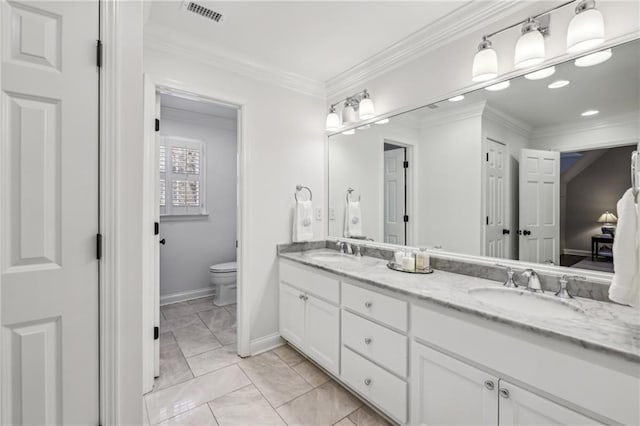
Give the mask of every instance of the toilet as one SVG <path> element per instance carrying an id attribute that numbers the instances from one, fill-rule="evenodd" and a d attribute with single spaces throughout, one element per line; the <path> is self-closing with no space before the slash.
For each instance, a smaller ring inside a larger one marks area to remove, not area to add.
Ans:
<path id="1" fill-rule="evenodd" d="M 214 304 L 218 306 L 223 306 L 236 303 L 236 293 L 237 265 L 235 261 L 233 262 L 221 263 L 210 266 L 210 283 L 215 286 Z"/>

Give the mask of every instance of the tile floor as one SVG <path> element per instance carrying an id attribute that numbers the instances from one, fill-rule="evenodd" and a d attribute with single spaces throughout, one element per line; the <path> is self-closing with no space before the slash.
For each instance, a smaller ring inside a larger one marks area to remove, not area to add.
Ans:
<path id="1" fill-rule="evenodd" d="M 221 308 L 214 306 L 210 297 L 161 307 L 160 329 L 160 377 L 156 380 L 153 391 L 144 396 L 143 425 L 241 425 L 245 426 L 274 425 L 364 425 L 368 426 L 389 425 L 386 421 L 331 379 L 314 365 L 288 346 L 283 346 L 251 358 L 241 359 L 236 354 L 236 305 Z"/>

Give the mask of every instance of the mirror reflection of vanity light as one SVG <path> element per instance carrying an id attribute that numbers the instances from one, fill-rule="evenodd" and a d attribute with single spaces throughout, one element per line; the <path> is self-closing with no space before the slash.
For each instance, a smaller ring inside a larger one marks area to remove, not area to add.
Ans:
<path id="1" fill-rule="evenodd" d="M 498 91 L 503 90 L 509 87 L 510 87 L 510 82 L 511 81 L 507 80 L 484 88 L 489 91 Z"/>
<path id="2" fill-rule="evenodd" d="M 524 75 L 525 78 L 529 80 L 538 80 L 546 78 L 554 74 L 555 72 L 555 68 L 556 67 L 553 66 L 546 68 L 530 73 Z"/>
<path id="3" fill-rule="evenodd" d="M 574 62 L 577 67 L 587 67 L 596 65 L 604 62 L 611 58 L 612 54 L 611 49 L 607 49 L 601 51 L 578 58 Z"/>
<path id="4" fill-rule="evenodd" d="M 555 89 L 564 87 L 570 84 L 570 81 L 566 80 L 560 80 L 553 82 L 550 84 L 548 86 L 549 89 Z"/>
<path id="5" fill-rule="evenodd" d="M 356 129 L 360 130 L 365 130 L 370 128 L 370 124 L 366 124 L 366 125 L 361 126 Z"/>
<path id="6" fill-rule="evenodd" d="M 592 116 L 597 114 L 600 112 L 597 110 L 588 110 L 584 112 L 581 115 L 584 117 Z"/>
<path id="7" fill-rule="evenodd" d="M 376 124 L 380 125 L 389 123 L 389 118 L 386 118 L 375 122 L 374 124 Z"/>
<path id="8" fill-rule="evenodd" d="M 462 101 L 464 99 L 464 95 L 460 95 L 447 99 L 451 102 L 455 102 Z"/>
<path id="9" fill-rule="evenodd" d="M 355 129 L 350 129 L 348 130 L 341 132 L 343 135 L 354 135 L 355 133 Z"/>

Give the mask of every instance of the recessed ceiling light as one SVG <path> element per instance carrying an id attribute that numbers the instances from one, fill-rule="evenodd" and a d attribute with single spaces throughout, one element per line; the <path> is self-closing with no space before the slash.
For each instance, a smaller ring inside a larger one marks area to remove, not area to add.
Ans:
<path id="1" fill-rule="evenodd" d="M 529 80 L 538 80 L 546 78 L 554 74 L 555 72 L 555 68 L 556 67 L 553 66 L 546 68 L 530 73 L 524 75 L 525 78 Z"/>
<path id="2" fill-rule="evenodd" d="M 355 129 L 348 129 L 350 130 L 343 131 L 342 134 L 345 135 L 351 135 L 355 134 Z"/>
<path id="3" fill-rule="evenodd" d="M 578 67 L 587 67 L 599 64 L 604 62 L 611 58 L 612 54 L 612 49 L 607 49 L 601 51 L 590 54 L 576 59 L 574 63 Z"/>
<path id="4" fill-rule="evenodd" d="M 375 124 L 376 124 L 380 125 L 389 123 L 389 118 L 386 118 L 375 122 Z"/>
<path id="5" fill-rule="evenodd" d="M 558 80 L 548 85 L 548 88 L 551 89 L 555 89 L 564 87 L 570 84 L 570 81 L 566 80 Z"/>
<path id="6" fill-rule="evenodd" d="M 597 110 L 588 110 L 584 112 L 581 115 L 585 117 L 590 116 L 592 116 L 597 114 L 600 112 Z"/>
<path id="7" fill-rule="evenodd" d="M 486 87 L 485 88 L 486 90 L 491 91 L 498 91 L 503 90 L 509 87 L 510 85 L 510 81 L 508 80 Z"/>
<path id="8" fill-rule="evenodd" d="M 447 99 L 452 102 L 456 102 L 460 101 L 464 99 L 464 95 L 460 95 Z"/>

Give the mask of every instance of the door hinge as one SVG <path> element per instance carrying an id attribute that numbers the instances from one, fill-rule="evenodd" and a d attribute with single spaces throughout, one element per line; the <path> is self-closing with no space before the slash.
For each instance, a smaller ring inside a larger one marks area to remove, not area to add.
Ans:
<path id="1" fill-rule="evenodd" d="M 409 166 L 409 162 L 408 161 L 404 161 L 403 164 L 403 166 L 406 170 Z"/>
<path id="2" fill-rule="evenodd" d="M 489 162 L 489 153 L 486 153 L 486 161 Z"/>
<path id="3" fill-rule="evenodd" d="M 157 133 L 160 129 L 160 120 L 156 118 L 155 121 L 155 130 Z"/>
<path id="4" fill-rule="evenodd" d="M 405 223 L 408 222 L 409 222 L 409 217 L 408 215 L 404 215 L 403 220 Z"/>
<path id="5" fill-rule="evenodd" d="M 158 326 L 154 326 L 154 340 L 158 340 L 159 338 L 159 328 Z"/>
<path id="6" fill-rule="evenodd" d="M 102 257 L 102 236 L 99 232 L 96 236 L 96 257 L 99 261 Z"/>
<path id="7" fill-rule="evenodd" d="M 236 239 L 235 243 L 235 247 L 238 248 L 238 242 Z"/>
<path id="8" fill-rule="evenodd" d="M 103 58 L 103 46 L 101 40 L 97 40 L 96 49 L 96 64 L 98 68 L 102 68 Z"/>
<path id="9" fill-rule="evenodd" d="M 154 235 L 159 235 L 160 230 L 159 229 L 159 224 L 158 222 L 154 222 Z"/>
<path id="10" fill-rule="evenodd" d="M 489 216 L 486 216 L 486 225 L 489 225 Z"/>

